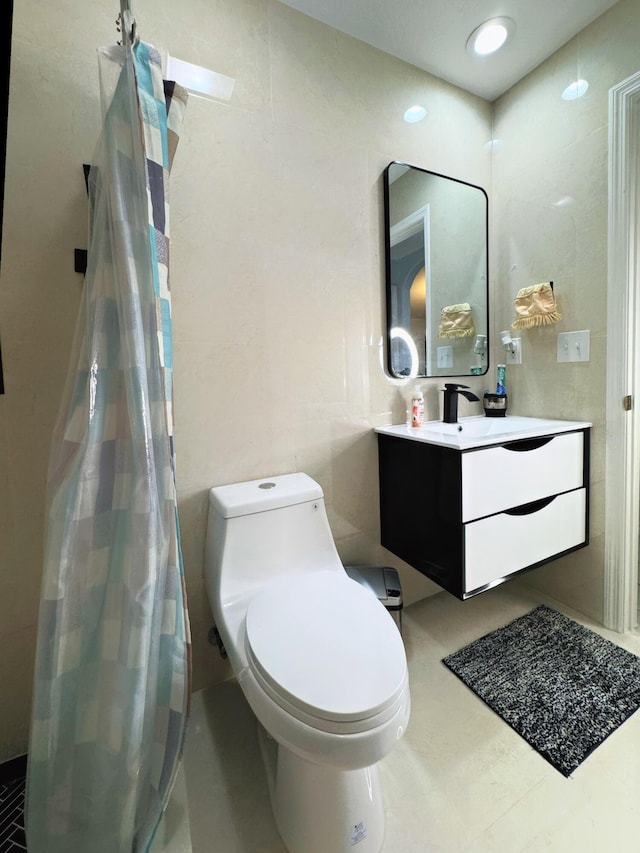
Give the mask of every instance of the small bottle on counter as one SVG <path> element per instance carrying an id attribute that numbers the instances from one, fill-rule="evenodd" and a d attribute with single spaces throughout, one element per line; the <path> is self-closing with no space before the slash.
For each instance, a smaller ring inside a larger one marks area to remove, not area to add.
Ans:
<path id="1" fill-rule="evenodd" d="M 411 427 L 419 427 L 423 425 L 424 421 L 424 398 L 423 393 L 419 386 L 415 386 L 411 402 Z"/>

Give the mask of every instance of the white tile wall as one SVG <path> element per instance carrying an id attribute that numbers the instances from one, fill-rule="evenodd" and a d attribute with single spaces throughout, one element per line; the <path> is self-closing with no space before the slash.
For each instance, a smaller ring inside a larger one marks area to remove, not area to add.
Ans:
<path id="1" fill-rule="evenodd" d="M 503 144 L 496 149 L 493 164 L 494 330 L 508 328 L 513 319 L 513 299 L 519 288 L 553 279 L 557 303 L 563 318 L 557 325 L 522 331 L 523 366 L 508 369 L 510 407 L 522 414 L 586 419 L 593 422 L 591 457 L 591 547 L 527 575 L 526 582 L 601 621 L 603 617 L 606 338 L 608 161 L 608 89 L 640 69 L 637 45 L 640 34 L 640 8 L 635 0 L 622 0 L 495 103 L 494 134 Z M 558 364 L 556 356 L 557 333 L 586 329 L 591 331 L 591 355 L 589 363 Z M 560 97 L 564 87 L 581 76 L 590 84 L 585 97 L 569 103 Z"/>
<path id="2" fill-rule="evenodd" d="M 370 427 L 405 419 L 405 388 L 383 375 L 380 346 L 384 320 L 381 172 L 390 159 L 400 159 L 489 188 L 491 199 L 494 332 L 510 322 L 511 300 L 518 286 L 553 277 L 564 319 L 559 329 L 592 329 L 590 364 L 555 366 L 555 328 L 523 334 L 523 367 L 509 370 L 511 406 L 520 413 L 594 420 L 592 547 L 529 577 L 559 598 L 599 619 L 602 609 L 606 224 L 606 93 L 609 86 L 636 70 L 640 15 L 636 0 L 624 0 L 493 106 L 270 0 L 217 0 L 211 3 L 138 0 L 135 6 L 141 37 L 165 51 L 235 78 L 234 98 L 223 104 L 191 99 L 170 186 L 176 376 L 175 407 L 181 518 L 194 645 L 195 688 L 203 687 L 229 674 L 205 641 L 211 618 L 203 587 L 203 548 L 208 486 L 273 473 L 305 469 L 325 490 L 332 527 L 344 560 L 398 564 L 408 603 L 437 589 L 379 547 L 375 440 Z M 7 393 L 0 401 L 0 679 L 10 687 L 1 712 L 0 758 L 20 754 L 26 746 L 39 581 L 48 447 L 64 379 L 82 283 L 73 270 L 73 248 L 86 246 L 87 213 L 82 164 L 90 161 L 99 123 L 96 47 L 116 41 L 113 0 L 60 0 L 55 5 L 22 0 L 15 4 L 0 301 L 0 326 Z M 568 107 L 558 99 L 558 90 L 577 74 L 590 78 L 588 97 Z M 428 418 L 440 417 L 439 382 L 423 382 Z M 426 121 L 412 127 L 401 120 L 405 108 L 418 100 L 429 110 Z M 487 140 L 498 135 L 505 142 L 493 164 L 493 183 Z M 551 203 L 560 191 L 577 199 L 572 208 L 556 209 Z M 485 384 L 481 377 L 468 383 L 480 392 Z"/>

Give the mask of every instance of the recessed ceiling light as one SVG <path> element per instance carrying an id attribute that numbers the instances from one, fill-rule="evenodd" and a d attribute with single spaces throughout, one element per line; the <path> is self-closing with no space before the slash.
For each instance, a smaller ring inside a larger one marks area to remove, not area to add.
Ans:
<path id="1" fill-rule="evenodd" d="M 474 30 L 467 41 L 467 52 L 476 57 L 481 57 L 489 55 L 501 48 L 512 35 L 515 30 L 515 24 L 512 19 L 504 17 L 497 17 L 488 20 Z"/>
<path id="2" fill-rule="evenodd" d="M 422 120 L 426 117 L 427 113 L 426 109 L 419 105 L 413 105 L 405 111 L 404 116 L 404 120 L 409 123 L 414 123 L 418 122 Z"/>
<path id="3" fill-rule="evenodd" d="M 565 100 L 575 100 L 583 96 L 588 89 L 589 85 L 587 81 L 583 79 L 580 79 L 570 84 L 562 93 L 562 98 Z"/>

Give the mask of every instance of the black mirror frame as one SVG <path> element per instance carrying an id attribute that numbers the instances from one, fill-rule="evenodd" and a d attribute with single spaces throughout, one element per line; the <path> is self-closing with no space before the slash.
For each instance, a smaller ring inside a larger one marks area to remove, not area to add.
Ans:
<path id="1" fill-rule="evenodd" d="M 486 334 L 487 362 L 486 369 L 482 375 L 486 375 L 489 370 L 490 337 L 489 320 L 489 200 L 487 192 L 484 188 L 466 181 L 418 167 L 403 161 L 393 160 L 385 167 L 382 177 L 383 188 L 385 277 L 386 359 L 385 363 L 387 372 L 390 377 L 396 379 L 404 379 L 408 377 L 397 376 L 392 369 L 391 330 L 391 324 L 390 307 L 392 303 L 391 284 L 391 261 L 389 175 L 389 171 L 392 166 L 402 166 L 462 184 L 482 192 L 485 198 L 486 207 L 485 228 L 486 263 L 486 303 L 487 323 Z M 421 379 L 454 376 L 471 376 L 475 374 L 464 374 L 455 373 L 449 374 L 441 373 L 430 376 L 426 375 L 419 375 L 413 378 Z"/>

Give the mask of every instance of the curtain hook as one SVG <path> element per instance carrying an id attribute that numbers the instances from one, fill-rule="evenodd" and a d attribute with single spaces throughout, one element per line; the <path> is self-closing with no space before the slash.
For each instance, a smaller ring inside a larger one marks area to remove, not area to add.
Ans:
<path id="1" fill-rule="evenodd" d="M 122 44 L 125 44 L 125 33 L 132 47 L 138 42 L 137 25 L 136 20 L 127 9 L 121 11 L 116 20 L 116 26 L 117 30 L 122 36 Z"/>

